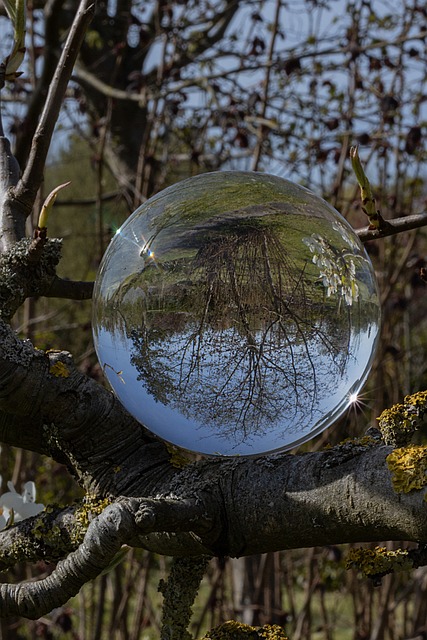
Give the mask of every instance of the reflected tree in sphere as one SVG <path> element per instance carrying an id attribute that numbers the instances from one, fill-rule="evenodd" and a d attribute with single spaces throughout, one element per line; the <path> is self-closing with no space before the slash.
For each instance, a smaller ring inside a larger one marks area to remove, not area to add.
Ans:
<path id="1" fill-rule="evenodd" d="M 335 210 L 308 190 L 275 176 L 248 172 L 217 172 L 182 181 L 149 200 L 132 215 L 112 241 L 100 268 L 95 295 L 94 330 L 98 356 L 110 383 L 124 405 L 145 426 L 163 438 L 182 447 L 207 454 L 246 455 L 291 448 L 321 432 L 343 412 L 366 379 L 376 342 L 379 319 L 379 304 L 373 271 L 368 257 L 353 231 Z"/>

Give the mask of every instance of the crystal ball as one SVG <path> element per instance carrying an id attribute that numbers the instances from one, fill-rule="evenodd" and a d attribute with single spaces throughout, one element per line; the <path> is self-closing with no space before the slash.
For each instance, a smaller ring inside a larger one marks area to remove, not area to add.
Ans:
<path id="1" fill-rule="evenodd" d="M 126 409 L 148 430 L 174 445 L 207 455 L 256 455 L 293 448 L 320 433 L 344 413 L 358 393 L 370 369 L 378 337 L 380 314 L 378 291 L 372 264 L 354 230 L 333 207 L 305 188 L 276 176 L 251 172 L 230 171 L 201 174 L 170 186 L 141 205 L 115 234 L 101 262 L 94 290 L 93 331 L 98 358 L 110 385 Z"/>

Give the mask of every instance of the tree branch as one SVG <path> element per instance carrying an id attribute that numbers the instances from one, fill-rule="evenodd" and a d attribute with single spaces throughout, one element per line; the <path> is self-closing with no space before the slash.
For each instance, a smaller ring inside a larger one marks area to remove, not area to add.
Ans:
<path id="1" fill-rule="evenodd" d="M 15 197 L 24 203 L 28 215 L 33 205 L 37 192 L 42 181 L 45 163 L 51 140 L 62 103 L 75 62 L 88 26 L 94 14 L 95 0 L 81 0 L 77 13 L 70 30 L 50 86 L 43 111 L 40 118 L 33 140 L 29 158 L 22 177 L 15 190 Z"/>
<path id="2" fill-rule="evenodd" d="M 56 276 L 51 283 L 49 289 L 45 290 L 42 295 L 49 297 L 63 298 L 73 300 L 86 300 L 91 298 L 93 293 L 94 282 L 84 281 L 72 281 L 63 279 Z"/>
<path id="3" fill-rule="evenodd" d="M 139 104 L 145 104 L 147 100 L 147 96 L 137 92 L 119 89 L 108 84 L 86 69 L 80 66 L 75 68 L 73 75 L 81 85 L 89 85 L 94 89 L 106 97 L 118 100 L 124 100 L 133 101 Z"/>
<path id="4" fill-rule="evenodd" d="M 47 95 L 58 60 L 60 51 L 61 33 L 60 17 L 62 6 L 65 0 L 52 0 L 45 2 L 43 7 L 45 22 L 44 30 L 45 38 L 43 49 L 43 68 L 35 86 L 29 97 L 29 101 L 26 113 L 21 126 L 16 133 L 15 151 L 15 155 L 21 166 L 25 166 L 34 133 L 36 129 L 40 114 L 45 104 Z"/>
<path id="5" fill-rule="evenodd" d="M 387 220 L 387 227 L 383 229 L 371 229 L 368 227 L 361 228 L 356 230 L 355 231 L 361 241 L 365 242 L 378 239 L 403 232 L 422 227 L 427 225 L 427 213 L 421 213 L 399 218 Z"/>
<path id="6" fill-rule="evenodd" d="M 147 496 L 142 499 L 108 507 L 97 524 L 92 525 L 83 545 L 60 565 L 51 577 L 34 585 L 2 586 L 0 592 L 4 597 L 0 614 L 38 616 L 63 602 L 108 565 L 123 543 L 147 548 L 161 554 L 187 556 L 205 554 L 238 556 L 290 548 L 349 542 L 393 540 L 427 540 L 427 515 L 424 498 L 426 479 L 421 464 L 418 483 L 406 493 L 400 493 L 388 464 L 392 447 L 382 446 L 372 439 L 359 443 L 347 443 L 329 450 L 301 455 L 280 454 L 251 458 L 221 458 L 201 460 L 175 469 L 165 445 L 148 434 L 131 418 L 110 393 L 75 370 L 68 354 L 36 352 L 28 341 L 20 342 L 6 325 L 0 325 L 0 406 L 6 411 L 42 417 L 44 450 L 54 456 L 59 451 L 85 487 L 97 494 Z M 0 543 L 7 541 L 11 533 L 0 534 Z M 404 449 L 403 456 L 412 454 Z"/>
<path id="7" fill-rule="evenodd" d="M 0 584 L 0 617 L 19 615 L 29 618 L 37 618 L 60 606 L 79 591 L 83 584 L 95 578 L 111 563 L 123 544 L 138 544 L 138 535 L 147 535 L 155 531 L 186 531 L 203 529 L 204 521 L 203 509 L 194 502 L 168 500 L 123 499 L 105 508 L 99 516 L 92 521 L 88 528 L 83 542 L 76 551 L 67 556 L 46 579 L 34 582 L 28 582 L 16 585 Z"/>
<path id="8" fill-rule="evenodd" d="M 161 636 L 162 640 L 192 640 L 193 636 L 187 631 L 192 615 L 192 607 L 203 577 L 210 559 L 208 555 L 194 558 L 174 558 L 167 581 L 160 581 L 159 590 L 164 595 L 164 602 L 162 610 L 162 623 Z"/>
<path id="9" fill-rule="evenodd" d="M 402 540 L 425 540 L 427 535 L 427 517 L 424 498 L 425 488 L 396 495 L 392 485 L 386 459 L 392 447 L 359 445 L 350 443 L 324 452 L 302 455 L 265 456 L 257 459 L 207 460 L 193 464 L 177 473 L 164 498 L 122 498 L 108 507 L 90 524 L 82 544 L 61 563 L 49 578 L 34 583 L 0 586 L 0 616 L 19 614 L 28 617 L 37 617 L 63 603 L 108 566 L 122 545 L 141 546 L 167 555 L 224 555 L 239 556 L 298 547 L 359 541 Z M 6 532 L 0 535 L 0 542 L 11 535 Z M 139 491 L 144 492 L 142 477 Z"/>
<path id="10" fill-rule="evenodd" d="M 18 414 L 22 419 L 16 423 L 15 442 L 11 442 L 14 433 L 8 428 L 9 442 L 17 446 L 26 440 L 25 430 L 34 422 L 38 426 L 31 441 L 32 447 L 64 463 L 64 459 L 85 488 L 92 493 L 105 495 L 110 492 L 116 495 L 137 493 L 143 476 L 147 484 L 147 489 L 175 472 L 169 462 L 170 454 L 164 444 L 146 431 L 126 411 L 113 394 L 76 369 L 70 355 L 66 352 L 43 352 L 34 348 L 29 341 L 20 341 L 7 324 L 0 322 L 0 378 L 1 382 L 0 407 L 5 414 Z M 33 441 L 36 433 L 40 441 Z"/>
<path id="11" fill-rule="evenodd" d="M 0 139 L 0 250 L 9 246 L 17 239 L 25 236 L 25 230 L 24 217 L 14 215 L 13 209 L 10 206 L 10 190 L 18 183 L 20 172 L 19 166 L 14 156 L 11 151 L 9 140 L 1 134 Z M 0 115 L 0 124 L 1 122 L 1 113 Z"/>

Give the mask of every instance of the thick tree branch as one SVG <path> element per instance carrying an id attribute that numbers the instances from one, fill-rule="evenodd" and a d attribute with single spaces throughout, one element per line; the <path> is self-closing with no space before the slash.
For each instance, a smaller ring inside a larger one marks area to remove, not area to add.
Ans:
<path id="1" fill-rule="evenodd" d="M 25 519 L 15 525 L 0 531 L 0 572 L 5 570 L 20 562 L 28 562 L 35 563 L 41 560 L 48 562 L 56 562 L 75 550 L 82 541 L 87 530 L 88 523 L 83 527 L 84 520 L 91 519 L 91 509 L 85 508 L 85 519 L 78 516 L 84 511 L 81 505 L 71 505 L 64 508 L 50 506 L 37 516 Z"/>
<path id="2" fill-rule="evenodd" d="M 144 475 L 148 489 L 174 470 L 168 462 L 170 455 L 165 446 L 142 428 L 125 410 L 111 393 L 76 369 L 69 354 L 65 352 L 53 352 L 47 353 L 34 349 L 29 341 L 20 341 L 6 324 L 2 323 L 0 329 L 0 407 L 5 414 L 18 414 L 22 419 L 15 425 L 27 430 L 33 423 L 44 426 L 36 431 L 40 440 L 37 444 L 32 438 L 32 447 L 62 462 L 66 460 L 87 490 L 104 495 L 109 492 L 131 494 L 139 489 L 140 479 Z M 17 429 L 15 434 L 17 447 L 27 438 Z M 8 438 L 14 437 L 9 428 Z"/>
<path id="3" fill-rule="evenodd" d="M 173 467 L 167 447 L 149 434 L 126 412 L 113 395 L 75 369 L 68 353 L 44 353 L 33 349 L 30 342 L 20 342 L 6 325 L 2 325 L 0 337 L 0 372 L 1 388 L 0 407 L 6 412 L 41 419 L 45 425 L 41 446 L 46 453 L 55 456 L 58 450 L 86 487 L 101 495 L 155 495 L 196 496 L 204 503 L 223 506 L 222 514 L 216 524 L 217 532 L 209 540 L 210 548 L 221 554 L 240 555 L 288 547 L 361 540 L 406 539 L 416 540 L 427 539 L 427 516 L 422 490 L 403 496 L 395 494 L 386 458 L 392 447 L 360 446 L 297 456 L 287 455 L 266 456 L 255 459 L 211 459 L 188 465 L 182 469 Z M 170 539 L 160 539 L 145 540 L 144 545 L 167 554 L 175 548 Z M 177 545 L 184 549 L 189 541 L 183 541 Z"/>
<path id="4" fill-rule="evenodd" d="M 183 496 L 174 498 L 174 483 L 169 485 L 170 495 L 160 499 L 122 499 L 108 507 L 89 527 L 82 545 L 62 562 L 50 577 L 37 583 L 0 586 L 0 615 L 20 614 L 29 617 L 36 617 L 63 603 L 85 583 L 105 569 L 123 544 L 142 546 L 164 554 L 192 555 L 207 554 L 236 556 L 297 547 L 390 539 L 425 540 L 427 535 L 427 517 L 424 499 L 425 488 L 399 495 L 394 492 L 386 459 L 392 448 L 379 446 L 347 445 L 324 452 L 302 455 L 267 456 L 257 459 L 209 460 L 193 464 L 175 476 L 175 491 Z"/>
<path id="5" fill-rule="evenodd" d="M 66 280 L 55 276 L 47 290 L 43 291 L 43 295 L 47 297 L 52 297 L 69 299 L 74 300 L 86 300 L 91 298 L 93 293 L 94 282 L 84 281 L 76 281 Z"/>
<path id="6" fill-rule="evenodd" d="M 42 454 L 45 453 L 45 448 L 43 445 L 43 435 L 44 425 L 42 420 L 34 419 L 30 420 L 26 417 L 19 416 L 6 412 L 0 411 L 0 442 L 6 444 Z M 57 461 L 65 464 L 67 460 L 63 455 L 60 461 L 60 454 L 58 451 Z"/>
<path id="7" fill-rule="evenodd" d="M 162 554 L 187 556 L 205 554 L 238 556 L 289 548 L 349 542 L 393 540 L 427 540 L 427 512 L 424 499 L 426 478 L 407 493 L 397 494 L 387 462 L 392 447 L 380 446 L 370 438 L 364 444 L 351 443 L 326 451 L 300 455 L 269 455 L 257 458 L 208 459 L 175 469 L 170 462 L 166 446 L 144 432 L 107 391 L 75 370 L 69 356 L 64 353 L 45 354 L 18 340 L 6 325 L 2 325 L 0 339 L 0 406 L 6 411 L 42 418 L 45 425 L 41 442 L 46 453 L 60 452 L 82 483 L 99 494 L 145 496 L 144 500 L 128 501 L 109 507 L 96 525 L 91 526 L 83 545 L 68 557 L 49 578 L 33 585 L 3 586 L 0 591 L 4 598 L 0 614 L 36 616 L 60 604 L 106 567 L 122 544 L 141 546 Z M 0 544 L 12 534 L 0 534 Z"/>

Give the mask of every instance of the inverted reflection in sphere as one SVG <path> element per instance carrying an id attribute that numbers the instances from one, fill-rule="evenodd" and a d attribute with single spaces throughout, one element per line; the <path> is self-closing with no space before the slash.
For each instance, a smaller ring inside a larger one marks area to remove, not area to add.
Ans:
<path id="1" fill-rule="evenodd" d="M 136 419 L 158 436 L 181 447 L 206 454 L 247 455 L 289 449 L 317 435 L 343 413 L 367 377 L 377 340 L 380 310 L 372 264 L 353 230 L 331 206 L 307 190 L 276 176 L 246 172 L 215 172 L 194 177 L 167 188 L 138 208 L 114 236 L 100 266 L 94 297 L 94 333 L 96 349 L 103 370 L 120 401 Z"/>

